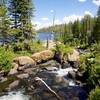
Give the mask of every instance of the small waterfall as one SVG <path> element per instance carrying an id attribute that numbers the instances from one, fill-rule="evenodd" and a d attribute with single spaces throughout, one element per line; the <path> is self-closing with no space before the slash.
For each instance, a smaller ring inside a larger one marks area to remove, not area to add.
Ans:
<path id="1" fill-rule="evenodd" d="M 51 71 L 54 73 L 55 73 L 59 76 L 64 76 L 68 74 L 68 72 L 73 71 L 77 72 L 76 71 L 78 70 L 71 67 L 68 68 L 64 69 L 61 68 L 56 71 Z"/>
<path id="2" fill-rule="evenodd" d="M 29 100 L 29 96 L 23 94 L 19 91 L 20 92 L 10 92 L 6 95 L 0 97 L 0 100 Z"/>

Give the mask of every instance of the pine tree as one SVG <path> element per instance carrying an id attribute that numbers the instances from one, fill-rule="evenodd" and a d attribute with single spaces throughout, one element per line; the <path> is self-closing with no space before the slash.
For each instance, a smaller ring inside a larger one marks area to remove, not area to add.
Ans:
<path id="1" fill-rule="evenodd" d="M 73 25 L 72 30 L 73 36 L 74 38 L 78 38 L 79 40 L 80 34 L 80 24 L 79 20 L 78 20 L 74 22 Z"/>
<path id="2" fill-rule="evenodd" d="M 94 28 L 92 36 L 95 43 L 96 41 L 97 43 L 100 42 L 100 6 L 97 13 L 97 16 Z"/>
<path id="3" fill-rule="evenodd" d="M 10 20 L 7 13 L 8 12 L 7 8 L 4 3 L 4 1 L 1 6 L 0 4 L 0 35 L 4 38 L 6 38 L 8 36 L 10 27 Z"/>
<path id="4" fill-rule="evenodd" d="M 33 27 L 31 22 L 31 18 L 33 17 L 34 8 L 32 0 L 10 0 L 10 5 L 9 9 L 11 16 L 11 17 L 14 22 L 13 21 L 14 25 L 13 25 L 15 29 L 20 29 L 21 31 L 20 30 L 20 35 L 24 37 L 25 38 L 30 38 L 32 34 L 33 30 L 33 28 L 31 27 Z"/>
<path id="5" fill-rule="evenodd" d="M 82 43 L 86 43 L 85 44 L 89 43 L 89 39 L 91 35 L 91 33 L 93 29 L 94 22 L 93 18 L 89 15 L 85 15 L 84 18 L 83 17 L 81 24 L 82 22 L 81 29 L 81 35 Z"/>

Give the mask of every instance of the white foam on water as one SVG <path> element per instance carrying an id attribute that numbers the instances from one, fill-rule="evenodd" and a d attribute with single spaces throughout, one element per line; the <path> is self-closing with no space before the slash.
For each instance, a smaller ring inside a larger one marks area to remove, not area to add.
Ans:
<path id="1" fill-rule="evenodd" d="M 18 92 L 12 92 L 8 93 L 8 95 L 1 96 L 0 99 L 1 100 L 29 100 L 29 96 L 23 95 L 20 91 Z"/>
<path id="2" fill-rule="evenodd" d="M 52 71 L 52 72 L 57 74 L 59 76 L 64 76 L 68 74 L 68 72 L 73 71 L 77 71 L 77 69 L 73 69 L 71 66 L 70 68 L 62 69 L 60 69 L 56 71 Z"/>
<path id="3" fill-rule="evenodd" d="M 77 85 L 73 82 L 75 81 L 69 81 L 69 86 L 75 86 Z"/>

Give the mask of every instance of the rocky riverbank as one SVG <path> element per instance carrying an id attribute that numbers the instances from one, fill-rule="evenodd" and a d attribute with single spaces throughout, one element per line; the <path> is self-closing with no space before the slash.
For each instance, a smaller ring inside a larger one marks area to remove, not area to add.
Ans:
<path id="1" fill-rule="evenodd" d="M 13 63 L 14 67 L 8 73 L 4 74 L 5 72 L 0 73 L 0 91 L 1 95 L 6 93 L 9 91 L 24 89 L 25 93 L 31 96 L 31 100 L 39 100 L 45 100 L 48 98 L 50 98 L 50 100 L 55 100 L 58 98 L 50 92 L 47 87 L 45 87 L 43 83 L 40 81 L 36 81 L 35 78 L 38 77 L 40 78 L 49 86 L 60 96 L 62 97 L 62 100 L 69 100 L 69 98 L 71 98 L 70 100 L 76 99 L 79 100 L 86 100 L 86 95 L 87 95 L 84 89 L 83 88 L 83 84 L 75 78 L 80 77 L 81 77 L 78 73 L 79 60 L 79 56 L 78 52 L 74 50 L 72 54 L 69 54 L 68 58 L 66 59 L 61 59 L 60 57 L 60 60 L 63 60 L 63 63 L 60 63 L 56 61 L 54 52 L 50 50 L 46 50 L 41 52 L 33 54 L 31 57 L 25 56 L 18 57 L 14 59 Z M 57 56 L 56 54 L 56 56 L 58 60 L 60 56 Z M 77 90 L 77 93 L 74 92 Z M 81 98 L 84 96 L 84 99 Z M 80 95 L 83 94 L 83 96 Z"/>

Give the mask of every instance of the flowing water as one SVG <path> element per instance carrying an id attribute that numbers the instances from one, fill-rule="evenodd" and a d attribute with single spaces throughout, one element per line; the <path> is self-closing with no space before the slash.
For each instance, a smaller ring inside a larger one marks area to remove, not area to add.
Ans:
<path id="1" fill-rule="evenodd" d="M 45 70 L 40 70 L 36 75 L 36 77 L 42 78 L 40 79 L 43 80 L 47 86 L 54 90 L 55 92 L 56 93 L 64 99 L 62 100 L 74 100 L 72 99 L 79 100 L 86 100 L 86 95 L 87 95 L 84 89 L 76 84 L 74 79 L 70 79 L 68 76 L 68 72 L 72 71 L 76 72 L 78 70 L 71 67 L 65 69 L 57 68 L 56 70 L 49 70 L 51 71 Z M 25 91 L 23 92 L 19 91 L 13 92 L 8 92 L 8 94 L 6 95 L 1 96 L 0 99 L 1 100 L 48 100 L 46 99 L 51 100 L 59 100 L 53 95 L 52 95 L 46 86 L 42 83 L 38 85 L 35 90 L 31 91 L 31 96 L 30 93 Z M 51 66 L 51 69 L 52 69 L 53 66 Z M 34 86 L 34 83 L 33 84 Z"/>
<path id="2" fill-rule="evenodd" d="M 16 92 L 10 92 L 6 95 L 0 97 L 0 100 L 29 100 L 29 96 L 25 95 L 20 91 Z"/>
<path id="3" fill-rule="evenodd" d="M 71 67 L 64 69 L 59 68 L 61 69 L 59 69 L 55 68 L 56 70 L 49 70 L 51 71 L 45 70 L 39 71 L 39 72 L 36 76 L 40 77 L 47 85 L 54 89 L 56 93 L 57 93 L 63 97 L 64 97 L 64 100 L 74 100 L 72 99 L 79 100 L 86 100 L 87 94 L 85 90 L 80 86 L 76 84 L 74 79 L 70 79 L 67 75 L 68 75 L 68 72 L 72 71 L 76 72 L 78 70 Z M 46 99 L 51 100 L 57 100 L 53 98 L 56 98 L 54 97 L 49 93 L 47 88 L 42 84 L 43 85 L 38 86 L 38 87 L 35 92 L 31 95 L 25 91 L 24 92 L 20 91 L 9 92 L 6 94 L 5 92 L 5 95 L 1 96 L 0 95 L 0 100 L 48 100 Z M 50 33 L 38 33 L 36 37 L 36 39 L 43 41 L 50 40 L 54 40 L 54 34 Z M 52 67 L 52 69 L 53 69 L 53 67 L 52 63 L 51 63 L 49 67 Z M 32 93 L 34 91 L 33 89 Z"/>

